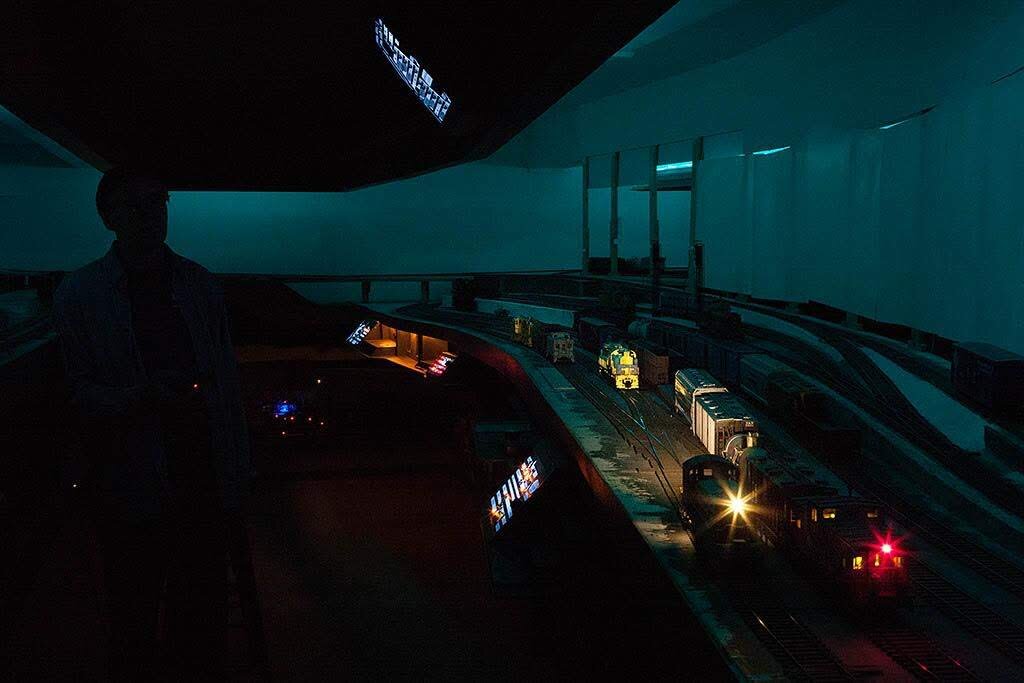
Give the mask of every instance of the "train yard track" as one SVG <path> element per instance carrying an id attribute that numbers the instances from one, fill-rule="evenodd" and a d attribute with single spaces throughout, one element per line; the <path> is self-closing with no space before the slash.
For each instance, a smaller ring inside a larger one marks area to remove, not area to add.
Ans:
<path id="1" fill-rule="evenodd" d="M 760 581 L 727 578 L 720 581 L 737 611 L 779 663 L 786 675 L 793 680 L 822 681 L 847 681 L 855 679 L 852 674 L 822 641 L 777 600 L 771 597 L 771 588 Z"/>
<path id="2" fill-rule="evenodd" d="M 788 676 L 795 680 L 822 681 L 846 681 L 854 678 L 825 644 L 774 597 L 768 588 L 755 582 L 730 580 L 727 584 L 721 586 L 733 607 L 776 660 Z M 672 444 L 666 429 L 659 435 L 649 423 L 651 416 L 664 427 L 665 411 L 641 391 L 629 391 L 619 394 L 628 409 L 617 404 L 598 375 L 588 368 L 576 364 L 558 366 L 562 373 L 573 386 L 611 425 L 624 441 L 647 462 L 666 498 L 681 521 L 686 521 L 676 485 L 670 477 L 658 452 L 659 447 L 680 467 L 686 458 L 680 455 Z M 511 341 L 511 334 L 490 316 L 451 314 L 427 309 L 415 311 L 418 316 L 464 326 L 469 325 L 504 340 Z M 576 353 L 596 367 L 595 356 L 578 349 Z"/>
<path id="3" fill-rule="evenodd" d="M 684 459 L 670 435 L 679 425 L 669 425 L 671 408 L 663 396 L 651 397 L 647 391 L 626 391 L 619 394 L 626 408 L 617 403 L 594 371 L 578 366 L 559 366 L 573 387 L 600 412 L 627 444 L 648 463 L 667 499 L 682 517 L 679 494 L 661 459 L 669 456 L 680 468 Z M 791 678 L 805 680 L 850 680 L 853 676 L 821 641 L 764 589 L 750 589 L 757 582 L 730 580 L 721 582 L 734 607 Z M 867 495 L 872 495 L 885 503 L 899 523 L 930 541 L 948 555 L 1014 595 L 1024 598 L 1024 571 L 957 534 L 913 506 L 890 504 L 901 497 L 878 479 L 854 475 L 850 483 Z M 1024 666 L 1024 631 L 958 589 L 925 564 L 915 562 L 910 574 L 916 593 L 968 632 L 1016 664 Z M 923 634 L 896 621 L 865 625 L 863 635 L 913 676 L 921 680 L 976 680 L 975 674 Z M 818 369 L 814 374 L 829 373 L 828 380 L 839 384 L 847 391 L 863 392 L 881 402 L 888 391 L 899 391 L 894 386 L 869 392 L 865 379 L 837 364 L 831 357 L 807 343 L 797 350 L 800 341 L 765 330 L 764 339 L 789 348 L 796 356 L 806 352 Z M 504 321 L 485 314 L 450 314 L 433 309 L 421 310 L 417 314 L 442 322 L 472 327 L 511 343 L 512 337 Z M 864 361 L 879 373 L 878 368 L 861 352 Z M 595 361 L 590 354 L 577 349 L 588 361 Z M 904 429 L 914 429 L 913 422 L 902 425 Z M 857 356 L 848 350 L 843 359 Z M 683 438 L 684 446 L 695 445 Z"/>
<path id="4" fill-rule="evenodd" d="M 971 671 L 954 658 L 945 653 L 931 640 L 922 636 L 918 630 L 902 626 L 880 625 L 867 629 L 867 634 L 871 641 L 895 662 L 916 678 L 923 681 L 974 681 L 979 679 Z"/>

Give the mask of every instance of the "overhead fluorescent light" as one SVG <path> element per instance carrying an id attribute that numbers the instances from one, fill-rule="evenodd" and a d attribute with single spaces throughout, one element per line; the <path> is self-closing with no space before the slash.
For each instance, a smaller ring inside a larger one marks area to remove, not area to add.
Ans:
<path id="1" fill-rule="evenodd" d="M 791 146 L 786 146 L 777 148 L 770 149 L 757 151 L 753 152 L 752 155 L 769 155 L 777 153 L 791 148 Z"/>
<path id="2" fill-rule="evenodd" d="M 905 120 L 898 121 L 890 124 L 884 125 L 879 127 L 879 130 L 887 130 L 905 123 L 911 119 L 903 119 Z"/>
<path id="3" fill-rule="evenodd" d="M 682 162 L 656 165 L 656 172 L 665 172 L 678 170 L 691 169 L 693 165 L 693 161 L 688 161 Z"/>

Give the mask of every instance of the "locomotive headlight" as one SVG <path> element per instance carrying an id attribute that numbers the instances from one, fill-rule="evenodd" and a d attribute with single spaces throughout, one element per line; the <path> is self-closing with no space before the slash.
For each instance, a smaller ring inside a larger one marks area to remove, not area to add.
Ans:
<path id="1" fill-rule="evenodd" d="M 729 504 L 729 508 L 731 512 L 735 515 L 742 515 L 746 510 L 746 505 L 745 501 L 741 498 L 735 497 L 731 497 Z"/>

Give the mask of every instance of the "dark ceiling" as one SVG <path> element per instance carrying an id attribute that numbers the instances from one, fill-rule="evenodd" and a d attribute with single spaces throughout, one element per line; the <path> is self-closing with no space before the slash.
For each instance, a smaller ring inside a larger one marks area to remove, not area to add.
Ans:
<path id="1" fill-rule="evenodd" d="M 344 190 L 404 177 L 486 156 L 528 124 L 674 3 L 661 0 L 638 2 L 392 2 L 217 1 L 196 5 L 162 1 L 50 3 L 26 0 L 20 10 L 5 11 L 0 79 L 0 103 L 91 162 L 144 166 L 180 189 Z M 453 98 L 447 118 L 440 125 L 394 72 L 374 43 L 373 25 L 379 15 L 409 53 L 434 76 L 436 88 Z"/>

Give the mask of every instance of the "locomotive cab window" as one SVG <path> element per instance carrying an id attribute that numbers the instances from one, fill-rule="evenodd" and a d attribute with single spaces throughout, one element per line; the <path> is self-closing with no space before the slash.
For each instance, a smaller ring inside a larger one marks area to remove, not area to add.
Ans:
<path id="1" fill-rule="evenodd" d="M 900 556 L 897 556 L 893 557 L 893 562 L 894 566 L 898 567 L 902 567 L 902 557 Z"/>
<path id="2" fill-rule="evenodd" d="M 864 560 L 863 556 L 854 556 L 852 566 L 853 570 L 862 570 L 864 566 Z"/>
<path id="3" fill-rule="evenodd" d="M 817 508 L 811 508 L 811 521 L 813 522 L 817 522 L 818 520 L 818 512 Z"/>
<path id="4" fill-rule="evenodd" d="M 880 564 L 880 555 L 879 553 L 875 553 L 874 560 L 874 566 L 879 568 Z"/>
<path id="5" fill-rule="evenodd" d="M 824 508 L 821 512 L 821 517 L 823 520 L 828 519 L 832 520 L 836 519 L 836 509 L 832 508 Z"/>
<path id="6" fill-rule="evenodd" d="M 871 519 L 878 518 L 880 512 L 876 509 L 871 509 L 873 510 L 868 510 L 866 514 L 867 518 Z"/>

